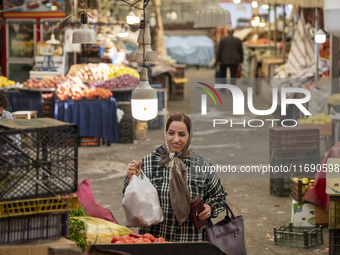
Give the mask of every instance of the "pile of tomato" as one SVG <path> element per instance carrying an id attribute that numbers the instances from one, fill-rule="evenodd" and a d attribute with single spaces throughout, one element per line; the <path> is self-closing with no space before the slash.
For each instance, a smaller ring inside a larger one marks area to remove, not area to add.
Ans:
<path id="1" fill-rule="evenodd" d="M 139 235 L 127 236 L 129 235 L 121 236 L 115 236 L 111 241 L 111 243 L 116 244 L 127 244 L 140 243 L 138 244 L 145 243 L 169 243 L 162 238 L 163 237 L 156 238 L 152 235 L 148 233 L 143 235 Z"/>

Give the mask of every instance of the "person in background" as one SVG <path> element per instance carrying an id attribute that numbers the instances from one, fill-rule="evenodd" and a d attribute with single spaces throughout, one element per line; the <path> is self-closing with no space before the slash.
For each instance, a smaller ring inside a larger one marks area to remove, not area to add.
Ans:
<path id="1" fill-rule="evenodd" d="M 138 162 L 134 160 L 128 163 L 127 176 L 124 182 L 123 195 L 133 175 L 139 175 L 142 171 L 150 180 L 158 192 L 161 207 L 163 211 L 164 219 L 161 223 L 147 227 L 139 228 L 139 234 L 150 233 L 156 237 L 160 236 L 167 241 L 181 242 L 200 241 L 204 241 L 203 228 L 196 232 L 190 212 L 189 205 L 190 200 L 198 195 L 204 202 L 204 210 L 198 214 L 199 219 L 203 220 L 217 217 L 219 213 L 226 209 L 224 202 L 227 194 L 216 173 L 211 173 L 208 171 L 198 171 L 195 166 L 203 167 L 211 165 L 208 159 L 198 155 L 190 146 L 192 135 L 191 121 L 188 115 L 181 113 L 175 113 L 170 116 L 166 122 L 164 134 L 164 144 Z M 210 225 L 209 219 L 207 225 Z"/>
<path id="2" fill-rule="evenodd" d="M 1 144 L 0 142 L 0 153 L 8 155 L 12 155 L 20 153 L 21 143 L 21 138 L 20 134 L 14 134 L 12 135 L 8 135 L 8 138 L 12 141 L 12 145 L 5 143 L 7 144 Z M 8 111 L 7 110 L 9 105 L 8 100 L 6 94 L 3 90 L 0 90 L 0 120 L 7 119 L 15 119 L 15 117 Z"/>
<path id="3" fill-rule="evenodd" d="M 220 78 L 226 78 L 227 72 L 227 67 L 230 70 L 231 84 L 236 85 L 236 80 L 238 68 L 239 68 L 243 61 L 243 49 L 241 40 L 233 36 L 234 30 L 229 28 L 228 35 L 221 38 L 219 44 L 217 56 L 217 65 L 220 65 Z"/>
<path id="4" fill-rule="evenodd" d="M 4 91 L 0 91 L 0 119 L 15 119 L 13 115 L 8 111 L 7 112 L 8 106 L 9 106 L 7 97 L 5 92 Z"/>

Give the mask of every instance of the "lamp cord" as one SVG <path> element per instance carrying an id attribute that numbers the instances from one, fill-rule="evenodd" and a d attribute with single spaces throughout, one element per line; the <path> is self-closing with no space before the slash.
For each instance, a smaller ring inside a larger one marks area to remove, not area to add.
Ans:
<path id="1" fill-rule="evenodd" d="M 145 58 L 146 60 L 145 53 L 145 32 L 147 21 L 146 23 L 146 18 L 145 9 L 148 4 L 150 0 L 144 0 L 143 3 L 143 20 L 141 28 L 142 26 L 143 28 L 143 33 L 142 37 L 143 45 L 143 66 L 145 69 Z"/>
<path id="2" fill-rule="evenodd" d="M 145 15 L 146 17 L 145 12 L 146 3 L 147 2 L 143 1 L 143 27 L 144 27 L 143 31 L 143 35 L 142 39 L 143 43 L 143 68 L 145 68 L 145 38 L 144 40 L 145 34 L 146 24 Z"/>

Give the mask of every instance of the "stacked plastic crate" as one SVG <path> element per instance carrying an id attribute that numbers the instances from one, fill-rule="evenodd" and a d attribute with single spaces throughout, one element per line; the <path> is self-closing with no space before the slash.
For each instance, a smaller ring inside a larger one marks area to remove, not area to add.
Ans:
<path id="1" fill-rule="evenodd" d="M 314 176 L 316 172 L 314 172 L 310 169 L 320 164 L 320 157 L 319 153 L 320 149 L 319 130 L 317 127 L 309 126 L 299 126 L 297 127 L 279 127 L 270 129 L 270 163 L 272 171 L 270 173 L 270 193 L 274 195 L 283 197 L 290 195 L 290 178 L 293 176 Z"/>
<path id="2" fill-rule="evenodd" d="M 131 103 L 128 101 L 122 101 L 118 103 L 118 108 L 123 111 L 124 114 L 123 114 L 122 118 L 118 124 L 118 142 L 121 143 L 133 143 L 133 121 L 131 109 Z"/>
<path id="3" fill-rule="evenodd" d="M 161 84 L 151 84 L 151 86 L 155 89 L 157 93 L 158 105 L 158 113 L 157 117 L 149 121 L 148 122 L 148 129 L 162 129 L 164 125 L 164 121 L 166 121 L 167 117 L 167 90 L 161 86 L 163 85 Z"/>
<path id="4" fill-rule="evenodd" d="M 176 71 L 171 80 L 169 91 L 170 96 L 170 100 L 183 100 L 184 96 L 184 86 L 187 81 L 188 81 L 185 77 L 185 65 L 175 65 L 176 69 Z"/>
<path id="5" fill-rule="evenodd" d="M 332 255 L 336 255 L 340 254 L 340 196 L 338 195 L 329 195 L 329 254 Z"/>
<path id="6" fill-rule="evenodd" d="M 76 192 L 78 169 L 77 161 L 78 155 L 78 139 L 77 126 L 46 118 L 27 120 L 0 120 L 0 127 L 0 244 L 7 244 L 68 235 L 68 212 L 78 207 L 78 197 L 74 195 L 66 195 Z"/>

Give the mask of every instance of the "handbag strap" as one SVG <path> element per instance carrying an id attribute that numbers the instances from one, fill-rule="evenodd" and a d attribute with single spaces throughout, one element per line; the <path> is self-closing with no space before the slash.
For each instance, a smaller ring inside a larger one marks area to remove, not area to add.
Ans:
<path id="1" fill-rule="evenodd" d="M 234 219 L 236 218 L 231 209 L 225 200 L 223 200 L 224 203 L 226 207 L 226 213 L 228 217 L 228 212 L 232 213 L 231 214 L 231 218 Z"/>

